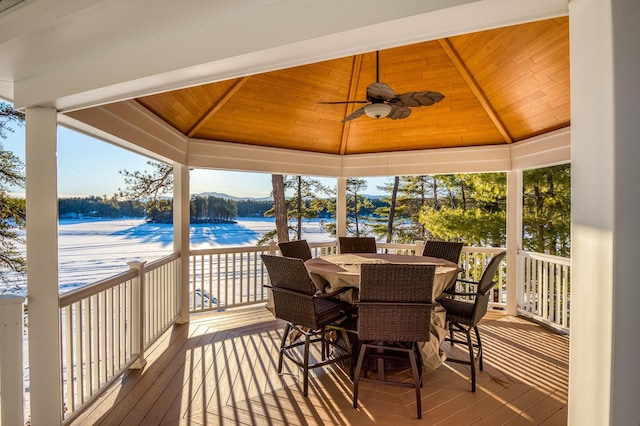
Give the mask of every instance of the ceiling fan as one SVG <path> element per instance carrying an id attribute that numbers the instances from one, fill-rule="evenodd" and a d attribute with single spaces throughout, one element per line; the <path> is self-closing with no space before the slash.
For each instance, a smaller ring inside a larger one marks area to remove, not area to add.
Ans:
<path id="1" fill-rule="evenodd" d="M 339 101 L 319 102 L 323 104 L 367 103 L 368 104 L 354 111 L 342 120 L 342 122 L 352 120 L 365 114 L 373 118 L 378 118 L 387 117 L 391 119 L 403 119 L 408 117 L 412 113 L 410 107 L 429 106 L 441 101 L 445 97 L 441 93 L 432 91 L 410 92 L 400 94 L 396 94 L 388 84 L 379 81 L 379 52 L 376 50 L 376 82 L 369 85 L 366 91 L 366 100 L 346 101 Z"/>
<path id="2" fill-rule="evenodd" d="M 422 106 L 429 106 L 441 101 L 445 97 L 441 93 L 432 91 L 410 92 L 400 94 L 396 94 L 388 84 L 379 81 L 379 52 L 376 50 L 376 82 L 369 85 L 366 91 L 366 100 L 319 102 L 322 104 L 337 104 L 360 103 L 368 104 L 354 111 L 342 120 L 342 122 L 352 120 L 365 114 L 373 118 L 378 118 L 387 117 L 391 119 L 403 119 L 408 117 L 412 112 L 410 108 Z"/>

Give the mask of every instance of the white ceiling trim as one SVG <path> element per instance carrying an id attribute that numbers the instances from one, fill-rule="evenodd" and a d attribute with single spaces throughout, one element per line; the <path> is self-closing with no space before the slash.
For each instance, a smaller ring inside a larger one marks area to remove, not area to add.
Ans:
<path id="1" fill-rule="evenodd" d="M 60 123 L 75 130 L 159 161 L 170 163 L 186 164 L 187 160 L 188 138 L 159 119 L 134 100 L 120 103 L 73 112 L 67 115 L 59 113 L 58 118 Z"/>

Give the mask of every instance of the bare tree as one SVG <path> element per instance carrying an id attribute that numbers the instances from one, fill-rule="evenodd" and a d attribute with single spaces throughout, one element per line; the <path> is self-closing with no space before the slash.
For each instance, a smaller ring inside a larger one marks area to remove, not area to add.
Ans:
<path id="1" fill-rule="evenodd" d="M 272 188 L 274 203 L 274 212 L 276 223 L 276 228 L 277 240 L 280 242 L 284 242 L 289 241 L 287 207 L 285 196 L 285 191 L 284 176 L 280 174 L 272 174 Z"/>
<path id="2" fill-rule="evenodd" d="M 395 176 L 394 181 L 390 203 L 388 219 L 387 226 L 387 243 L 392 242 L 393 230 L 393 226 L 395 214 L 396 205 L 398 188 L 399 188 L 399 176 Z"/>

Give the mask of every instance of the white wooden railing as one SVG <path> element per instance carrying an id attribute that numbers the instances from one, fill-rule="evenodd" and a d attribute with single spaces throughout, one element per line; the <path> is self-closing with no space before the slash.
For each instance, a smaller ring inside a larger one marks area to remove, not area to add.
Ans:
<path id="1" fill-rule="evenodd" d="M 459 277 L 465 279 L 475 281 L 479 281 L 483 271 L 492 256 L 497 253 L 505 251 L 505 248 L 491 248 L 469 247 L 464 247 L 462 251 L 459 264 L 463 270 Z M 506 272 L 507 266 L 505 257 L 498 268 L 496 279 L 496 284 L 492 289 L 489 298 L 489 307 L 496 309 L 506 309 L 507 300 L 506 299 L 507 295 Z M 463 291 L 474 291 L 475 289 L 468 288 L 463 283 L 458 283 L 459 290 Z"/>
<path id="2" fill-rule="evenodd" d="M 260 255 L 264 253 L 279 254 L 276 243 L 266 246 L 206 249 L 202 250 L 192 250 L 190 257 L 190 312 L 194 313 L 220 310 L 254 303 L 267 302 L 268 293 L 262 286 L 267 283 L 268 275 L 260 260 Z M 492 255 L 505 250 L 501 248 L 486 248 L 464 247 L 460 263 L 463 271 L 459 277 L 472 280 L 479 280 L 484 267 Z M 506 261 L 503 261 L 498 273 L 498 282 L 490 297 L 490 305 L 494 308 L 506 308 Z M 424 242 L 419 241 L 411 244 L 377 243 L 378 251 L 414 255 L 422 252 Z M 336 241 L 330 242 L 309 244 L 314 257 L 337 253 Z"/>
<path id="3" fill-rule="evenodd" d="M 66 423 L 72 419 L 126 370 L 130 368 L 140 368 L 145 365 L 144 350 L 173 323 L 178 313 L 179 302 L 178 273 L 180 255 L 176 253 L 152 263 L 132 262 L 128 271 L 60 296 L 61 352 L 63 387 L 63 404 Z"/>
<path id="4" fill-rule="evenodd" d="M 530 252 L 520 251 L 518 255 L 518 279 L 517 296 L 518 314 L 530 317 L 536 320 L 547 324 L 557 329 L 568 333 L 570 326 L 570 294 L 571 270 L 570 259 L 562 257 Z"/>

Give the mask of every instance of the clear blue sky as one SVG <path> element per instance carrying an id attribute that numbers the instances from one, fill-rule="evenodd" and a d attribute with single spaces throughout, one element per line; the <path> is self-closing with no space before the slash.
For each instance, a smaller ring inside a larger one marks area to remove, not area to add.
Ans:
<path id="1" fill-rule="evenodd" d="M 124 180 L 119 170 L 140 171 L 149 169 L 147 158 L 107 143 L 59 126 L 58 131 L 58 193 L 62 196 L 114 195 L 120 188 L 124 189 Z M 198 169 L 191 171 L 190 181 L 191 193 L 216 192 L 241 197 L 265 197 L 271 194 L 271 174 L 234 172 Z M 25 140 L 23 128 L 12 126 L 16 132 L 8 132 L 8 138 L 1 141 L 5 149 L 11 151 L 24 161 Z M 386 178 L 368 179 L 367 194 L 375 195 L 381 192 L 375 187 L 385 182 Z M 336 180 L 332 178 L 321 178 L 322 183 L 335 188 Z M 20 193 L 25 191 L 12 187 L 11 192 Z"/>

